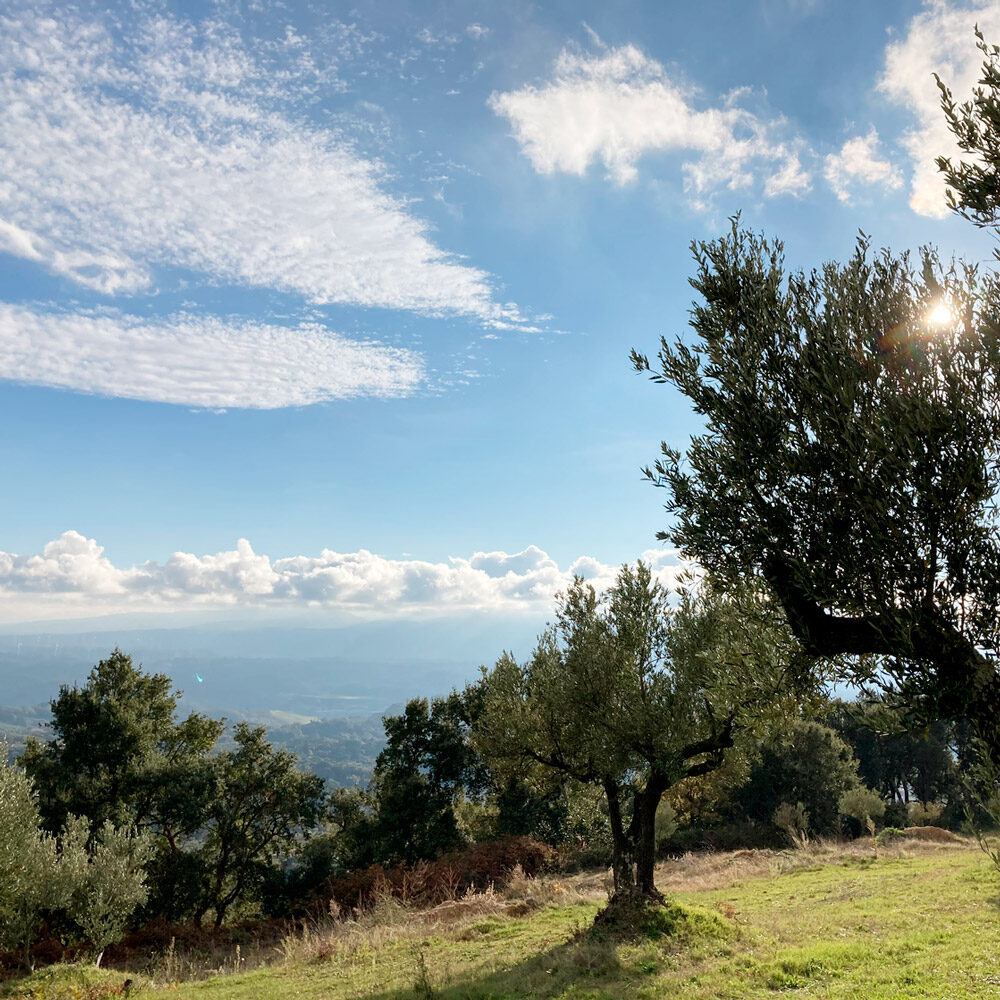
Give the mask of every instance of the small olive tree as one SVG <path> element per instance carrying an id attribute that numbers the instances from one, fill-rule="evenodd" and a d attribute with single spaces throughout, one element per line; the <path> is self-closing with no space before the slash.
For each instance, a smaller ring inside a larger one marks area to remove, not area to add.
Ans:
<path id="1" fill-rule="evenodd" d="M 0 947 L 22 951 L 26 966 L 31 964 L 30 951 L 46 913 L 65 912 L 94 948 L 98 965 L 106 945 L 119 941 L 133 912 L 147 898 L 143 866 L 150 852 L 148 837 L 119 831 L 106 821 L 91 842 L 87 817 L 70 817 L 59 839 L 42 830 L 37 798 L 29 778 L 21 769 L 7 765 L 4 745 L 0 744 Z"/>
<path id="2" fill-rule="evenodd" d="M 68 871 L 69 894 L 66 910 L 92 948 L 96 965 L 100 966 L 105 948 L 121 939 L 136 908 L 146 902 L 148 895 L 144 866 L 154 853 L 151 835 L 116 829 L 106 820 L 91 840 L 89 820 L 85 817 L 70 817 L 60 842 L 61 863 Z"/>
<path id="3" fill-rule="evenodd" d="M 603 789 L 607 801 L 612 837 L 614 901 L 660 898 L 653 881 L 657 808 L 665 791 L 685 778 L 708 773 L 719 766 L 727 753 L 739 752 L 768 725 L 800 676 L 779 609 L 745 590 L 728 597 L 707 584 L 682 590 L 677 607 L 670 607 L 667 592 L 641 561 L 635 568 L 623 567 L 613 587 L 601 595 L 579 578 L 559 600 L 555 623 L 541 638 L 530 660 L 522 665 L 505 653 L 486 676 L 485 710 L 472 733 L 475 744 L 490 765 L 524 772 L 525 767 L 543 767 Z"/>
<path id="4" fill-rule="evenodd" d="M 0 744 L 0 946 L 23 953 L 25 964 L 30 965 L 30 948 L 36 939 L 43 911 L 61 908 L 68 903 L 71 887 L 60 867 L 56 839 L 41 830 L 37 800 L 30 781 L 23 771 L 7 764 L 6 744 Z"/>

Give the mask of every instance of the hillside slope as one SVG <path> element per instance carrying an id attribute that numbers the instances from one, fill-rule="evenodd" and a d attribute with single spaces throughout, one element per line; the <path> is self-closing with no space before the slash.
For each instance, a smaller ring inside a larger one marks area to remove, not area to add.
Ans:
<path id="1" fill-rule="evenodd" d="M 522 887 L 506 897 L 489 894 L 416 915 L 387 908 L 378 922 L 342 924 L 286 943 L 286 960 L 267 969 L 192 982 L 138 982 L 130 995 L 196 1000 L 242 1000 L 292 997 L 471 1000 L 490 998 L 771 998 L 786 991 L 800 997 L 883 999 L 946 997 L 957 1000 L 1000 996 L 998 877 L 981 852 L 967 844 L 948 847 L 912 844 L 874 861 L 860 844 L 849 850 L 803 853 L 736 852 L 661 867 L 664 888 L 687 882 L 690 891 L 672 893 L 680 907 L 638 940 L 625 944 L 595 937 L 588 930 L 599 906 L 600 875 Z M 38 998 L 101 996 L 99 981 L 120 985 L 123 973 L 84 973 L 62 967 L 8 985 L 3 995 Z"/>

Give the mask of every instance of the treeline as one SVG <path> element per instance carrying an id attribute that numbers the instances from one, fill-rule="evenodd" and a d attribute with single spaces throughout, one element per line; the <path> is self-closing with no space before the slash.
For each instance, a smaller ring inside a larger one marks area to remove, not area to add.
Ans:
<path id="1" fill-rule="evenodd" d="M 181 719 L 169 677 L 145 673 L 118 649 L 96 666 L 83 686 L 63 687 L 51 704 L 51 740 L 30 739 L 16 764 L 0 770 L 0 945 L 29 961 L 31 944 L 45 931 L 101 952 L 130 928 L 153 922 L 221 925 L 232 920 L 295 915 L 364 902 L 383 873 L 447 858 L 448 878 L 483 884 L 513 867 L 614 865 L 620 890 L 641 879 L 642 809 L 650 807 L 654 850 L 660 855 L 707 847 L 777 846 L 812 835 L 861 834 L 867 825 L 959 824 L 968 808 L 959 774 L 970 746 L 968 727 L 959 720 L 912 726 L 902 710 L 883 697 L 849 703 L 820 696 L 814 673 L 798 674 L 778 620 L 751 619 L 727 597 L 689 590 L 677 608 L 641 564 L 600 595 L 579 580 L 561 602 L 556 621 L 525 665 L 505 656 L 476 682 L 446 697 L 410 700 L 401 714 L 384 717 L 385 741 L 368 786 L 327 790 L 321 777 L 301 770 L 294 754 L 270 745 L 263 728 L 239 723 L 220 750 L 224 723 L 193 712 Z M 774 661 L 777 675 L 761 668 L 765 647 Z"/>

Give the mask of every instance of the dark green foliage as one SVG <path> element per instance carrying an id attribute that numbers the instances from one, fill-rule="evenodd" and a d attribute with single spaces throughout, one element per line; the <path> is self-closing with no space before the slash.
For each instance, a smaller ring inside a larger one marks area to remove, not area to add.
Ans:
<path id="1" fill-rule="evenodd" d="M 277 861 L 292 850 L 302 833 L 312 830 L 324 815 L 323 780 L 317 776 L 298 771 L 295 755 L 272 747 L 263 728 L 238 723 L 234 735 L 237 748 L 213 758 L 213 786 L 206 812 L 207 838 L 197 850 L 206 877 L 200 903 L 194 915 L 197 924 L 209 908 L 215 911 L 215 926 L 221 926 L 230 907 L 257 894 Z"/>
<path id="2" fill-rule="evenodd" d="M 454 692 L 447 698 L 409 700 L 402 715 L 384 717 L 386 744 L 377 759 L 368 791 L 338 790 L 331 797 L 332 816 L 341 830 L 346 856 L 354 867 L 375 863 L 409 863 L 430 859 L 464 844 L 455 813 L 456 800 L 467 792 L 482 793 L 487 782 L 484 765 L 467 740 L 468 720 L 480 697 L 471 687 L 461 694 Z"/>
<path id="3" fill-rule="evenodd" d="M 207 789 L 207 759 L 224 724 L 195 713 L 179 723 L 174 720 L 179 693 L 171 691 L 172 683 L 166 675 L 144 673 L 132 664 L 131 657 L 117 649 L 93 669 L 84 687 L 63 687 L 51 705 L 53 738 L 47 743 L 29 738 L 21 762 L 37 788 L 43 824 L 52 832 L 62 829 L 69 815 L 87 815 L 94 830 L 108 820 L 117 826 L 156 827 L 169 842 L 198 828 Z"/>
<path id="4" fill-rule="evenodd" d="M 70 814 L 87 815 L 95 832 L 106 822 L 148 830 L 154 836 L 154 853 L 148 864 L 150 891 L 143 915 L 199 921 L 211 909 L 219 926 L 233 906 L 253 899 L 281 861 L 321 818 L 324 807 L 322 778 L 298 771 L 294 754 L 271 747 L 263 730 L 240 723 L 235 728 L 233 749 L 217 754 L 213 752 L 224 723 L 194 713 L 176 722 L 177 695 L 166 675 L 145 673 L 118 649 L 94 668 L 84 687 L 63 687 L 51 705 L 53 738 L 48 743 L 30 739 L 22 761 L 37 787 L 42 815 L 47 828 L 60 829 Z"/>
<path id="5" fill-rule="evenodd" d="M 814 722 L 796 719 L 788 732 L 764 747 L 759 761 L 753 766 L 747 783 L 732 793 L 733 815 L 768 824 L 781 804 L 802 804 L 809 817 L 808 833 L 827 835 L 840 832 L 838 800 L 842 793 L 858 784 L 857 764 L 848 745 L 831 729 Z"/>
<path id="6" fill-rule="evenodd" d="M 864 784 L 878 791 L 888 804 L 918 802 L 924 803 L 939 802 L 959 803 L 962 798 L 961 778 L 955 751 L 962 743 L 962 723 L 943 721 L 924 724 L 908 719 L 904 710 L 885 699 L 868 699 L 855 702 L 834 701 L 825 715 L 825 721 L 851 746 L 858 761 L 859 774 Z M 906 818 L 905 811 L 891 814 L 902 821 Z"/>
<path id="7" fill-rule="evenodd" d="M 560 782 L 529 783 L 520 776 L 493 772 L 470 740 L 470 731 L 481 714 L 485 690 L 481 682 L 442 698 L 409 700 L 401 714 L 384 716 L 385 744 L 376 761 L 372 779 L 367 789 L 335 790 L 331 796 L 331 812 L 339 830 L 337 860 L 332 869 L 339 875 L 374 863 L 410 864 L 465 847 L 470 840 L 525 836 L 556 844 L 562 839 L 567 811 L 565 791 Z M 459 815 L 471 807 L 482 812 L 480 836 L 471 835 L 462 825 Z"/>
<path id="8" fill-rule="evenodd" d="M 411 699 L 402 715 L 385 717 L 386 745 L 377 758 L 371 790 L 379 806 L 374 828 L 381 861 L 409 862 L 436 857 L 440 853 L 462 846 L 463 839 L 458 829 L 453 803 L 461 792 L 485 791 L 487 780 L 482 762 L 466 739 L 471 704 L 479 695 L 470 690 L 461 695 L 454 693 L 447 698 Z"/>
<path id="9" fill-rule="evenodd" d="M 568 832 L 569 806 L 567 792 L 564 783 L 550 781 L 546 783 L 531 785 L 516 776 L 507 775 L 498 777 L 499 786 L 495 791 L 493 799 L 497 808 L 495 831 L 498 837 L 525 836 L 534 838 L 546 843 L 556 845 L 563 841 Z"/>
<path id="10" fill-rule="evenodd" d="M 969 717 L 1000 756 L 1000 680 L 992 651 L 1000 644 L 1000 537 L 995 500 L 1000 482 L 1000 326 L 996 321 L 997 283 L 968 269 L 943 272 L 932 253 L 922 255 L 919 271 L 888 251 L 873 255 L 863 239 L 851 260 L 808 273 L 786 273 L 781 244 L 747 233 L 735 221 L 729 236 L 694 245 L 696 302 L 692 311 L 693 340 L 662 343 L 655 369 L 644 355 L 632 353 L 636 368 L 678 388 L 705 419 L 705 430 L 683 451 L 668 443 L 648 477 L 667 488 L 670 526 L 662 535 L 717 576 L 733 581 L 750 577 L 767 583 L 807 652 L 817 657 L 844 658 L 854 678 L 892 678 L 908 704 L 920 707 L 926 720 Z M 944 328 L 932 327 L 925 317 L 944 298 L 956 318 Z"/>
<path id="11" fill-rule="evenodd" d="M 201 860 L 192 856 L 187 843 L 205 827 L 207 806 L 215 790 L 213 748 L 224 724 L 193 712 L 181 722 L 174 721 L 179 695 L 166 675 L 145 673 L 118 649 L 93 669 L 84 687 L 63 687 L 52 704 L 51 741 L 29 740 L 22 761 L 39 792 L 40 809 L 46 829 L 59 830 L 71 814 L 88 816 L 93 831 L 109 820 L 119 826 L 135 826 L 155 833 L 155 852 L 149 863 L 151 895 L 143 912 L 178 919 L 192 914 L 203 891 Z"/>

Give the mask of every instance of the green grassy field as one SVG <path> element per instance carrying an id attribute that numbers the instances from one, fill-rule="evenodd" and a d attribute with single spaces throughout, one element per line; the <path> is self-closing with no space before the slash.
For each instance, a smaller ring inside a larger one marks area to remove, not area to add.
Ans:
<path id="1" fill-rule="evenodd" d="M 201 1000 L 376 997 L 380 1000 L 439 997 L 454 1000 L 486 998 L 770 998 L 786 992 L 802 998 L 1000 998 L 1000 877 L 975 847 L 914 844 L 873 860 L 863 847 L 815 849 L 785 854 L 739 852 L 663 866 L 660 880 L 678 906 L 639 939 L 625 944 L 595 937 L 589 930 L 599 906 L 599 877 L 545 883 L 502 897 L 488 894 L 419 914 L 392 908 L 363 924 L 340 924 L 288 942 L 284 954 L 268 968 L 188 982 L 174 982 L 162 971 L 151 980 L 136 979 L 131 996 Z M 2 996 L 95 1000 L 123 981 L 123 974 L 62 966 L 5 985 Z"/>

